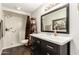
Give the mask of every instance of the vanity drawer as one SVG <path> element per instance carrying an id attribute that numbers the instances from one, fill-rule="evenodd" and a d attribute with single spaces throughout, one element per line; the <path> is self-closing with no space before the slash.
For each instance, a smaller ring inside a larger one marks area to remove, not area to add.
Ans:
<path id="1" fill-rule="evenodd" d="M 59 47 L 60 46 L 53 43 L 45 41 L 42 41 L 42 48 L 43 46 L 45 50 L 46 48 L 47 53 L 54 54 L 58 54 L 60 49 Z"/>

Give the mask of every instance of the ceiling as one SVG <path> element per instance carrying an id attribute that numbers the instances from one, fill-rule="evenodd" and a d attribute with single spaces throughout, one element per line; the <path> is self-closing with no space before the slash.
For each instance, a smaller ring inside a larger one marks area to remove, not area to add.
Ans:
<path id="1" fill-rule="evenodd" d="M 2 6 L 8 8 L 17 10 L 17 8 L 21 8 L 20 11 L 23 11 L 27 13 L 31 13 L 37 9 L 42 5 L 44 4 L 36 3 L 2 3 Z"/>

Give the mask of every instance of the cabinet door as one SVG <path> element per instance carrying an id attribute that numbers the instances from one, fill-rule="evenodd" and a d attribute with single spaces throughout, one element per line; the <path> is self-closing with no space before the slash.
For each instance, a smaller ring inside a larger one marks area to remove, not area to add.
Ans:
<path id="1" fill-rule="evenodd" d="M 31 54 L 36 55 L 41 55 L 42 54 L 41 51 L 41 41 L 38 39 L 33 37 L 32 40 L 32 51 L 33 53 Z"/>

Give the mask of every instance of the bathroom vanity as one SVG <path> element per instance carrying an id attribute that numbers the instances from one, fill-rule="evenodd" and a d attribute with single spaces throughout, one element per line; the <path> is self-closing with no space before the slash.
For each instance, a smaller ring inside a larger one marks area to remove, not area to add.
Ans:
<path id="1" fill-rule="evenodd" d="M 69 55 L 70 53 L 70 41 L 73 39 L 71 37 L 57 36 L 59 35 L 56 36 L 56 33 L 60 33 L 69 34 L 69 4 L 68 4 L 66 5 L 65 5 L 50 11 L 49 12 L 42 15 L 41 16 L 41 32 L 53 32 L 55 35 L 51 35 L 41 34 L 31 34 L 32 44 L 32 49 L 33 53 L 31 54 L 36 55 Z"/>
<path id="2" fill-rule="evenodd" d="M 32 44 L 32 51 L 33 53 L 31 54 L 36 55 L 69 55 L 70 53 L 70 41 L 73 39 L 71 37 L 67 37 L 57 36 L 42 34 L 31 34 Z"/>

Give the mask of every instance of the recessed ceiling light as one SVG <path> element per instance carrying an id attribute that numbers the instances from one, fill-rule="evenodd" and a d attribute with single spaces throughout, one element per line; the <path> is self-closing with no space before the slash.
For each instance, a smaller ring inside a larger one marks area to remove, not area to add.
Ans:
<path id="1" fill-rule="evenodd" d="M 21 10 L 22 8 L 21 7 L 17 7 L 17 10 Z"/>

